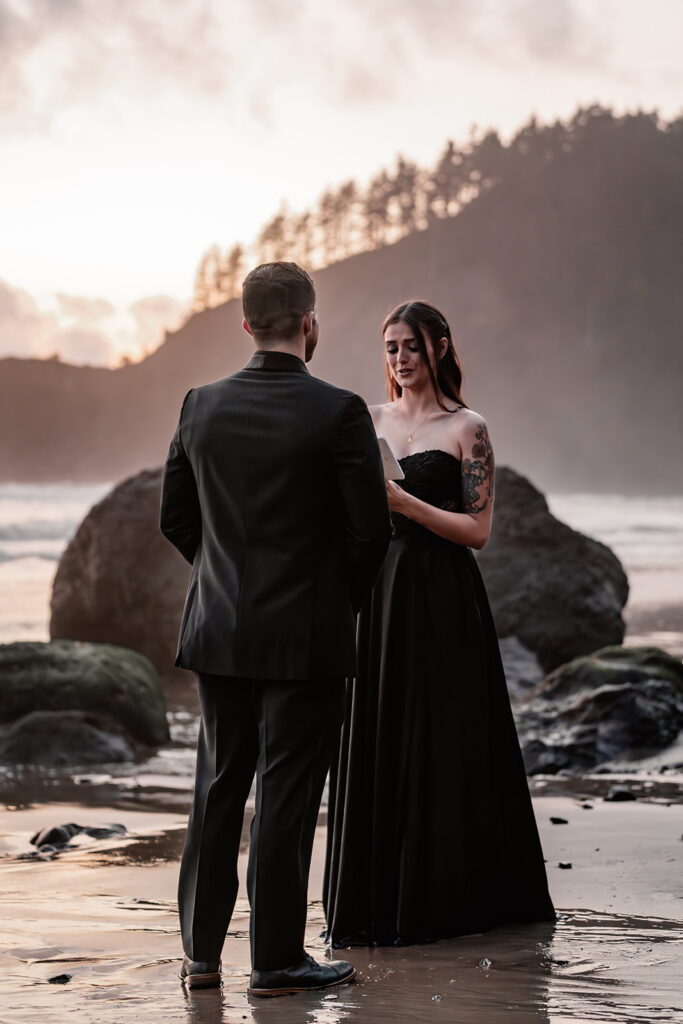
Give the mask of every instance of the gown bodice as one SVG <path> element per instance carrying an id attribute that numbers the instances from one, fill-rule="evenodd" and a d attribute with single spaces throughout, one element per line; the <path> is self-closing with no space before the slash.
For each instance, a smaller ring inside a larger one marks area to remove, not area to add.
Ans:
<path id="1" fill-rule="evenodd" d="M 462 496 L 461 463 L 459 459 L 443 450 L 434 449 L 413 453 L 398 460 L 405 475 L 405 479 L 397 482 L 407 492 L 432 505 L 452 511 L 462 511 Z M 400 513 L 392 512 L 393 538 L 402 536 L 409 531 L 423 534 L 427 531 Z"/>

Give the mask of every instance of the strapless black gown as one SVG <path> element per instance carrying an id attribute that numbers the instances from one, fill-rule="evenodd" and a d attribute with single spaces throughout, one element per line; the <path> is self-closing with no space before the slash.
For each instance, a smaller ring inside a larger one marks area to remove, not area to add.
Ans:
<path id="1" fill-rule="evenodd" d="M 554 920 L 555 914 L 548 890 L 544 862 L 512 714 L 495 629 L 483 582 L 471 549 L 442 539 L 405 517 L 394 514 L 394 535 L 382 573 L 358 620 L 359 676 L 349 684 L 347 714 L 342 733 L 339 758 L 331 773 L 324 897 L 329 941 L 335 946 L 407 944 L 477 932 L 508 923 Z M 407 490 L 433 505 L 461 511 L 461 462 L 442 450 L 416 453 L 401 460 Z"/>

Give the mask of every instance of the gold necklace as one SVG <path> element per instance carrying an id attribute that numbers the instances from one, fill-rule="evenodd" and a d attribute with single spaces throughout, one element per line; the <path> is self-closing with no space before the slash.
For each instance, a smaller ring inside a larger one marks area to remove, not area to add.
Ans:
<path id="1" fill-rule="evenodd" d="M 400 407 L 399 408 L 399 413 L 404 423 L 404 425 L 408 434 L 408 444 L 412 444 L 414 435 L 433 410 L 431 409 L 422 417 L 414 428 L 410 430 Z"/>

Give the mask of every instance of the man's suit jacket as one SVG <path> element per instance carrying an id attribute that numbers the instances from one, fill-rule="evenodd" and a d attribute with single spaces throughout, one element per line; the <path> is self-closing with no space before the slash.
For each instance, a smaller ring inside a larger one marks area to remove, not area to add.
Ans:
<path id="1" fill-rule="evenodd" d="M 162 487 L 161 530 L 193 566 L 182 620 L 176 665 L 199 672 L 257 679 L 299 679 L 355 675 L 355 615 L 377 576 L 390 539 L 390 522 L 381 458 L 369 412 L 361 397 L 312 377 L 301 359 L 281 352 L 257 352 L 245 369 L 225 379 L 191 390 L 184 399 L 177 430 L 170 446 Z"/>

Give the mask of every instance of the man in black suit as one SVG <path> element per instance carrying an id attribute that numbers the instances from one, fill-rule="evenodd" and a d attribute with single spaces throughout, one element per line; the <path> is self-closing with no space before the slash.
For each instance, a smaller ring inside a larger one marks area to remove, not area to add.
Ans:
<path id="1" fill-rule="evenodd" d="M 201 705 L 195 792 L 179 879 L 179 907 L 185 956 L 180 976 L 191 987 L 220 984 L 220 955 L 238 891 L 237 864 L 245 805 L 255 774 L 257 782 L 247 881 L 250 902 L 252 971 L 249 994 L 272 995 L 344 983 L 354 977 L 354 966 L 342 961 L 318 964 L 304 951 L 308 874 L 321 795 L 343 715 L 344 679 L 355 674 L 355 615 L 373 583 L 389 545 L 390 523 L 380 454 L 368 410 L 362 398 L 312 377 L 304 364 L 313 354 L 318 334 L 315 291 L 309 275 L 294 263 L 272 263 L 258 267 L 246 277 L 243 290 L 244 325 L 258 349 L 245 369 L 225 379 L 192 390 L 186 395 L 165 468 L 161 507 L 161 530 L 192 565 L 175 664 L 196 672 Z"/>

